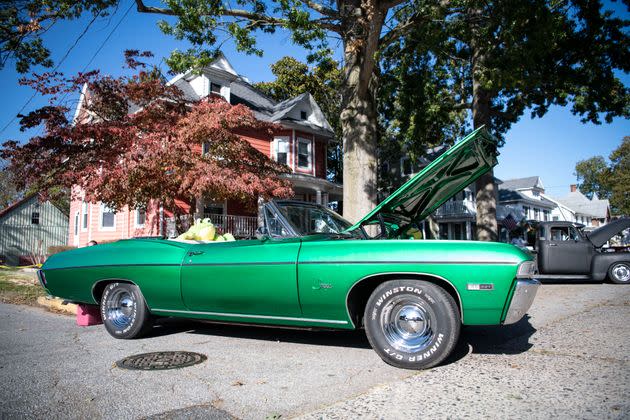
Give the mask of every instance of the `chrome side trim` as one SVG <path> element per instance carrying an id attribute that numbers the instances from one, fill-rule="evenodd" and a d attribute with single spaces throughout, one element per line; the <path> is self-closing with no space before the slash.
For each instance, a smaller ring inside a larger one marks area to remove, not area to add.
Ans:
<path id="1" fill-rule="evenodd" d="M 537 290 L 541 283 L 535 279 L 518 279 L 515 288 L 503 325 L 513 324 L 519 321 L 527 312 L 531 306 L 536 295 Z"/>
<path id="2" fill-rule="evenodd" d="M 450 285 L 455 291 L 458 300 L 460 311 L 461 322 L 463 323 L 464 317 L 464 313 L 463 306 L 460 294 L 457 288 L 450 281 L 445 278 L 438 275 L 428 273 L 416 272 L 383 272 L 369 275 L 358 280 L 349 288 L 345 298 L 346 308 L 347 314 L 353 327 L 356 328 L 356 326 L 352 320 L 350 312 L 349 313 L 348 298 L 350 293 L 355 286 L 361 282 L 375 276 L 394 275 L 407 275 L 422 276 L 433 277 L 444 281 Z"/>
<path id="3" fill-rule="evenodd" d="M 151 312 L 158 312 L 177 313 L 184 314 L 205 315 L 227 317 L 245 318 L 248 319 L 264 319 L 288 321 L 296 321 L 320 323 L 331 324 L 336 324 L 345 325 L 349 323 L 347 321 L 339 320 L 313 319 L 309 318 L 289 317 L 262 315 L 241 314 L 231 313 L 210 312 L 186 310 L 173 310 L 153 308 L 152 307 Z"/>

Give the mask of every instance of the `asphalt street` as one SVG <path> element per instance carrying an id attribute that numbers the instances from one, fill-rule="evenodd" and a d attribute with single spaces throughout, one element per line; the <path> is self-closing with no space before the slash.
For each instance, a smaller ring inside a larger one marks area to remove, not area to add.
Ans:
<path id="1" fill-rule="evenodd" d="M 0 418 L 144 418 L 161 419 L 184 418 L 359 418 L 560 418 L 630 418 L 630 399 L 626 396 L 630 377 L 630 287 L 608 284 L 547 284 L 542 286 L 528 316 L 516 325 L 500 327 L 465 327 L 455 354 L 443 366 L 419 372 L 396 369 L 384 364 L 369 346 L 363 332 L 299 331 L 170 320 L 155 328 L 150 338 L 127 341 L 111 339 L 102 326 L 77 327 L 73 317 L 49 313 L 37 308 L 1 304 L 0 313 Z M 181 350 L 203 353 L 209 357 L 204 363 L 182 369 L 165 371 L 127 371 L 114 366 L 115 361 L 141 352 Z"/>

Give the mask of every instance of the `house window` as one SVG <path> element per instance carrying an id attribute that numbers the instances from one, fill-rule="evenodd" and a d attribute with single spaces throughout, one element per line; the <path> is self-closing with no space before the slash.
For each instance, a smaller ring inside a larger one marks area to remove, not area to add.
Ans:
<path id="1" fill-rule="evenodd" d="M 538 208 L 534 208 L 534 218 L 535 220 L 539 220 L 540 216 L 540 210 Z"/>
<path id="2" fill-rule="evenodd" d="M 209 153 L 210 148 L 210 144 L 208 142 L 204 142 L 202 145 L 202 155 Z"/>
<path id="3" fill-rule="evenodd" d="M 298 146 L 297 167 L 304 169 L 311 169 L 312 155 L 312 144 L 311 140 L 299 138 L 298 141 Z"/>
<path id="4" fill-rule="evenodd" d="M 114 230 L 115 226 L 115 214 L 114 210 L 105 205 L 101 205 L 101 221 L 100 228 L 105 230 L 108 229 Z"/>
<path id="5" fill-rule="evenodd" d="M 83 204 L 82 202 L 82 229 L 85 230 L 87 229 L 88 225 L 88 204 L 84 202 Z"/>
<path id="6" fill-rule="evenodd" d="M 146 208 L 142 207 L 137 209 L 136 208 L 135 215 L 136 213 L 135 222 L 135 227 L 139 228 L 144 227 L 146 220 Z"/>
<path id="7" fill-rule="evenodd" d="M 31 223 L 34 224 L 38 225 L 40 222 L 40 213 L 38 212 L 32 212 L 31 219 Z"/>
<path id="8" fill-rule="evenodd" d="M 305 111 L 300 111 L 300 117 L 302 120 L 306 120 L 307 118 L 307 112 Z"/>
<path id="9" fill-rule="evenodd" d="M 211 93 L 220 95 L 221 93 L 221 86 L 220 84 L 212 83 L 211 81 L 210 87 L 210 91 Z"/>
<path id="10" fill-rule="evenodd" d="M 523 206 L 523 211 L 525 219 L 528 219 L 529 218 L 529 214 L 530 208 L 526 206 Z"/>
<path id="11" fill-rule="evenodd" d="M 276 161 L 281 164 L 287 165 L 288 163 L 289 140 L 288 137 L 277 137 L 275 140 L 276 149 L 275 151 L 276 157 Z"/>
<path id="12" fill-rule="evenodd" d="M 400 159 L 401 167 L 401 175 L 404 176 L 408 176 L 412 174 L 412 165 L 410 160 L 408 157 L 404 157 Z"/>
<path id="13" fill-rule="evenodd" d="M 74 227 L 74 235 L 77 236 L 79 232 L 79 212 L 76 212 L 75 214 Z"/>

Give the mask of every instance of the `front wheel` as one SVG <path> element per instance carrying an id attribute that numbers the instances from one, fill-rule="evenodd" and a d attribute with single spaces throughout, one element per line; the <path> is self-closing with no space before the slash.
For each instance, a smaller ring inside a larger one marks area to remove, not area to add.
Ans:
<path id="1" fill-rule="evenodd" d="M 101 316 L 105 327 L 109 334 L 116 338 L 125 339 L 130 339 L 138 337 L 145 333 L 151 326 L 151 317 L 140 290 L 137 285 L 126 283 L 116 282 L 111 283 L 106 286 L 102 296 L 100 306 Z"/>
<path id="2" fill-rule="evenodd" d="M 397 367 L 409 369 L 426 369 L 437 365 L 447 358 L 453 350 L 458 340 L 461 326 L 459 310 L 453 298 L 439 286 L 425 281 L 411 280 L 395 280 L 386 282 L 378 286 L 370 297 L 365 308 L 364 321 L 367 338 L 373 348 L 386 363 Z"/>
<path id="3" fill-rule="evenodd" d="M 618 262 L 614 263 L 610 266 L 608 274 L 611 281 L 618 284 L 630 284 L 630 263 L 626 262 Z"/>

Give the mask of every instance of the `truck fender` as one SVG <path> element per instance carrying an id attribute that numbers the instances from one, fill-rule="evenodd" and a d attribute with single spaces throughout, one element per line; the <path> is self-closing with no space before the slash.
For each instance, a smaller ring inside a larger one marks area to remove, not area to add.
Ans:
<path id="1" fill-rule="evenodd" d="M 591 263 L 591 273 L 592 279 L 598 281 L 602 281 L 606 278 L 609 268 L 613 263 L 623 261 L 630 262 L 630 253 L 612 253 L 598 253 L 593 256 Z"/>

